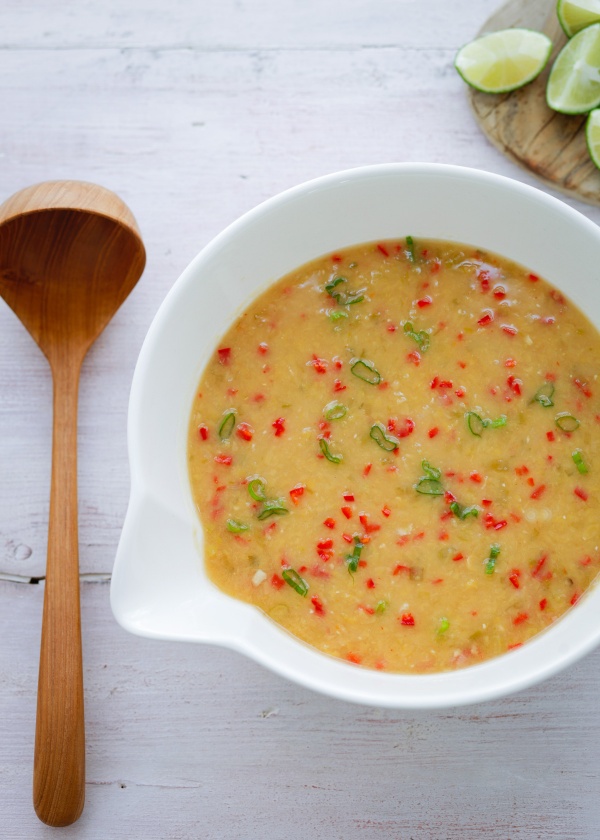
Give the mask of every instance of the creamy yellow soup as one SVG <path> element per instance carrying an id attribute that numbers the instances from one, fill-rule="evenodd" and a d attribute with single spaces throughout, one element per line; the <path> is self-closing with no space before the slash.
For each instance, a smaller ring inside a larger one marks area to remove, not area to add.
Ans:
<path id="1" fill-rule="evenodd" d="M 517 648 L 573 606 L 596 576 L 600 562 L 600 497 L 595 476 L 600 465 L 599 334 L 581 312 L 542 278 L 497 255 L 453 243 L 408 238 L 347 248 L 309 263 L 277 282 L 251 305 L 224 336 L 205 369 L 191 412 L 188 447 L 190 481 L 204 531 L 206 568 L 213 582 L 228 594 L 255 605 L 297 637 L 328 654 L 366 667 L 410 674 L 461 668 Z"/>

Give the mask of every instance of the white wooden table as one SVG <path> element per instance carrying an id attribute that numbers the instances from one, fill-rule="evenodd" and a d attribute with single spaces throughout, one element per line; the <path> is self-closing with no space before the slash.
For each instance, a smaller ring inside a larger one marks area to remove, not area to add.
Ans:
<path id="1" fill-rule="evenodd" d="M 600 837 L 600 651 L 541 686 L 500 701 L 451 711 L 407 713 L 364 708 L 325 698 L 288 683 L 234 653 L 210 647 L 151 642 L 128 635 L 116 625 L 109 608 L 109 578 L 127 502 L 126 412 L 131 375 L 143 337 L 164 295 L 193 255 L 229 222 L 265 198 L 309 178 L 343 168 L 388 161 L 435 161 L 469 165 L 536 183 L 501 156 L 478 132 L 452 61 L 457 47 L 472 37 L 496 6 L 496 0 L 103 0 L 3 0 L 0 9 L 0 198 L 41 179 L 78 178 L 98 182 L 118 192 L 135 212 L 146 241 L 149 262 L 141 282 L 91 352 L 84 366 L 80 402 L 80 536 L 87 731 L 87 801 L 83 817 L 63 834 L 87 840 L 151 840 L 155 838 L 380 840 L 592 839 Z M 44 575 L 50 461 L 51 387 L 45 360 L 8 309 L 0 305 L 0 839 L 31 840 L 58 835 L 37 821 L 30 803 L 37 672 L 43 586 L 29 581 Z M 600 221 L 600 210 L 578 205 L 592 220 Z"/>

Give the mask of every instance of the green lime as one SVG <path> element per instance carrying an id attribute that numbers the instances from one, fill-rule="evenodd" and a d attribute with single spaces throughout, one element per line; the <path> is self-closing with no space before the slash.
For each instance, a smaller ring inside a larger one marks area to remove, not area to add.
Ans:
<path id="1" fill-rule="evenodd" d="M 595 165 L 600 169 L 600 109 L 596 109 L 591 111 L 586 122 L 585 132 L 587 145 L 590 156 Z"/>
<path id="2" fill-rule="evenodd" d="M 462 47 L 456 55 L 455 66 L 458 72 L 467 83 L 478 90 L 488 93 L 505 93 L 522 87 L 535 79 L 544 68 L 551 52 L 552 42 L 546 35 L 531 30 L 514 28 L 499 31 L 484 35 Z"/>
<path id="3" fill-rule="evenodd" d="M 596 23 L 582 30 L 571 38 L 563 48 L 555 60 L 548 79 L 546 95 L 549 107 L 556 111 L 567 114 L 578 114 L 587 112 L 600 105 L 600 23 Z"/>
<path id="4" fill-rule="evenodd" d="M 565 33 L 569 38 L 584 28 L 592 24 L 600 21 L 600 0 L 558 0 L 556 11 L 559 22 Z"/>

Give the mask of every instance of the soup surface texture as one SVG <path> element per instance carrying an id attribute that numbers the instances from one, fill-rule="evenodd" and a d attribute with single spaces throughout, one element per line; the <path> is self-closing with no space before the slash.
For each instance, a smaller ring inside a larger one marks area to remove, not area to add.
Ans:
<path id="1" fill-rule="evenodd" d="M 321 258 L 282 278 L 257 299 L 230 328 L 206 367 L 194 401 L 189 428 L 188 455 L 191 487 L 204 530 L 206 567 L 211 580 L 229 595 L 256 605 L 295 636 L 329 654 L 366 667 L 406 673 L 423 673 L 459 668 L 508 652 L 548 626 L 577 602 L 596 575 L 600 562 L 600 494 L 594 475 L 600 467 L 600 335 L 579 310 L 540 277 L 496 255 L 452 243 L 408 238 L 348 248 Z"/>

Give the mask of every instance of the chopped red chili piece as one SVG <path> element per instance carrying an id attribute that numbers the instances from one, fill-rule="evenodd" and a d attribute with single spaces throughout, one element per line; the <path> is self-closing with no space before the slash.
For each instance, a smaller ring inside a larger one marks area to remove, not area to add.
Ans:
<path id="1" fill-rule="evenodd" d="M 493 290 L 493 294 L 496 299 L 501 300 L 505 298 L 506 296 L 506 291 L 504 287 L 500 285 L 496 285 Z"/>
<path id="2" fill-rule="evenodd" d="M 531 273 L 529 273 L 528 278 L 531 282 L 537 282 L 539 281 L 539 277 L 535 274 Z"/>
<path id="3" fill-rule="evenodd" d="M 455 390 L 455 393 L 458 398 L 463 398 L 466 394 L 466 389 L 462 386 L 461 386 Z"/>
<path id="4" fill-rule="evenodd" d="M 591 564 L 592 562 L 592 558 L 588 555 L 580 561 L 580 565 L 583 566 L 587 566 Z"/>
<path id="5" fill-rule="evenodd" d="M 334 382 L 334 392 L 339 392 L 344 390 L 348 387 L 342 383 L 340 379 L 335 379 Z"/>
<path id="6" fill-rule="evenodd" d="M 421 356 L 419 352 L 414 350 L 407 354 L 407 360 L 411 362 L 416 366 L 420 366 L 419 365 L 421 361 Z"/>
<path id="7" fill-rule="evenodd" d="M 204 424 L 201 424 L 198 428 L 199 437 L 204 441 L 208 439 L 209 435 L 209 431 L 208 427 Z"/>
<path id="8" fill-rule="evenodd" d="M 539 601 L 539 608 L 542 612 L 543 611 L 546 609 L 547 604 L 547 600 L 548 599 L 544 598 Z"/>
<path id="9" fill-rule="evenodd" d="M 513 625 L 517 626 L 528 620 L 529 616 L 527 612 L 522 612 L 517 615 L 513 620 Z"/>
<path id="10" fill-rule="evenodd" d="M 393 323 L 389 323 L 387 326 L 387 330 L 392 333 L 396 331 L 397 328 Z"/>
<path id="11" fill-rule="evenodd" d="M 218 353 L 219 361 L 222 365 L 228 365 L 230 361 L 231 353 L 231 349 L 232 348 L 228 347 L 218 349 Z"/>
<path id="12" fill-rule="evenodd" d="M 507 378 L 507 383 L 510 388 L 516 395 L 520 396 L 522 393 L 522 380 L 519 379 L 512 375 Z"/>
<path id="13" fill-rule="evenodd" d="M 579 599 L 580 597 L 579 593 L 575 593 L 570 600 L 570 604 L 573 605 L 575 605 Z"/>
<path id="14" fill-rule="evenodd" d="M 330 529 L 334 529 L 336 525 L 335 520 L 332 518 L 327 518 L 323 523 L 324 526 Z"/>
<path id="15" fill-rule="evenodd" d="M 347 492 L 343 493 L 343 499 L 348 502 L 352 502 L 356 499 L 355 498 L 353 493 L 352 493 Z"/>
<path id="16" fill-rule="evenodd" d="M 518 648 L 522 646 L 523 644 L 522 642 L 519 642 L 510 644 L 507 646 L 507 650 L 513 650 Z"/>
<path id="17" fill-rule="evenodd" d="M 317 544 L 317 548 L 320 549 L 329 549 L 333 547 L 333 540 L 329 538 L 319 541 Z"/>
<path id="18" fill-rule="evenodd" d="M 483 518 L 485 525 L 486 529 L 490 529 L 499 530 L 507 526 L 508 523 L 507 520 L 496 520 L 490 512 L 485 513 Z"/>
<path id="19" fill-rule="evenodd" d="M 283 417 L 279 417 L 271 424 L 275 431 L 275 436 L 281 436 L 285 431 L 285 420 Z"/>
<path id="20" fill-rule="evenodd" d="M 268 343 L 262 342 L 258 345 L 258 352 L 263 355 L 267 353 L 269 349 Z"/>
<path id="21" fill-rule="evenodd" d="M 298 506 L 300 498 L 303 494 L 305 489 L 305 485 L 299 483 L 292 488 L 289 492 L 290 498 L 291 496 L 292 502 Z"/>
<path id="22" fill-rule="evenodd" d="M 243 440 L 248 441 L 252 440 L 253 435 L 254 431 L 248 423 L 242 422 L 238 424 L 236 432 L 238 436 Z"/>
<path id="23" fill-rule="evenodd" d="M 403 613 L 400 619 L 400 623 L 404 626 L 415 626 L 415 619 L 411 613 Z"/>
<path id="24" fill-rule="evenodd" d="M 368 535 L 381 529 L 381 525 L 374 523 L 369 523 L 367 514 L 361 514 L 358 519 Z"/>
<path id="25" fill-rule="evenodd" d="M 574 378 L 573 381 L 574 383 L 584 395 L 588 398 L 592 398 L 592 392 L 587 383 L 588 382 L 584 382 L 578 378 Z"/>
<path id="26" fill-rule="evenodd" d="M 403 572 L 410 573 L 410 567 L 402 564 L 397 564 L 392 573 L 395 576 Z"/>
<path id="27" fill-rule="evenodd" d="M 477 471 L 472 471 L 469 476 L 472 481 L 476 483 L 481 483 L 483 482 L 483 478 L 479 472 Z"/>
<path id="28" fill-rule="evenodd" d="M 550 430 L 546 432 L 546 436 L 548 441 L 551 442 L 555 441 L 556 439 L 554 432 Z"/>
<path id="29" fill-rule="evenodd" d="M 521 571 L 518 569 L 513 569 L 511 573 L 508 578 L 510 582 L 514 588 L 519 589 L 520 587 L 520 581 L 519 579 L 521 575 Z"/>
<path id="30" fill-rule="evenodd" d="M 542 484 L 543 485 L 539 485 L 530 495 L 530 498 L 535 500 L 539 499 L 544 492 L 546 488 L 546 485 Z"/>
<path id="31" fill-rule="evenodd" d="M 311 365 L 318 374 L 325 374 L 327 370 L 328 366 L 327 360 L 320 358 L 314 354 L 313 355 L 312 360 L 307 364 Z"/>
<path id="32" fill-rule="evenodd" d="M 403 438 L 408 436 L 414 431 L 415 425 L 414 421 L 408 417 L 404 419 L 402 426 L 397 428 L 397 433 L 400 438 Z"/>
<path id="33" fill-rule="evenodd" d="M 527 484 L 532 487 L 535 485 L 535 481 L 533 477 L 529 476 L 527 479 Z"/>
<path id="34" fill-rule="evenodd" d="M 486 508 L 491 506 L 493 502 L 489 499 L 482 499 L 481 503 L 483 507 L 487 507 Z"/>
<path id="35" fill-rule="evenodd" d="M 527 474 L 529 471 L 528 467 L 524 465 L 515 468 L 515 473 L 520 476 Z"/>
<path id="36" fill-rule="evenodd" d="M 514 325 L 504 324 L 501 327 L 502 331 L 509 335 L 513 336 L 517 334 L 518 330 Z"/>
<path id="37" fill-rule="evenodd" d="M 532 577 L 541 580 L 546 578 L 546 572 L 542 576 L 542 571 L 545 566 L 547 558 L 547 554 L 543 554 L 538 561 L 536 565 L 532 571 Z"/>
<path id="38" fill-rule="evenodd" d="M 341 511 L 346 518 L 349 519 L 352 517 L 353 512 L 351 508 L 347 506 L 341 507 Z"/>
<path id="39" fill-rule="evenodd" d="M 428 432 L 429 439 L 430 438 L 434 438 L 439 432 L 439 428 L 437 427 L 432 427 Z"/>
<path id="40" fill-rule="evenodd" d="M 218 454 L 214 456 L 214 461 L 217 463 L 228 466 L 231 465 L 233 459 L 231 455 Z"/>
<path id="41" fill-rule="evenodd" d="M 589 497 L 587 491 L 580 487 L 575 487 L 574 490 L 574 494 L 579 498 L 584 501 L 587 501 Z"/>
<path id="42" fill-rule="evenodd" d="M 553 301 L 561 305 L 565 305 L 566 301 L 563 295 L 555 289 L 550 289 L 549 295 Z"/>
<path id="43" fill-rule="evenodd" d="M 452 559 L 454 562 L 458 562 L 464 559 L 464 554 L 460 552 L 459 552 L 453 556 Z"/>
<path id="44" fill-rule="evenodd" d="M 494 319 L 494 315 L 491 310 L 487 310 L 477 322 L 479 326 L 486 326 L 492 323 Z"/>
<path id="45" fill-rule="evenodd" d="M 419 308 L 423 308 L 428 306 L 432 304 L 432 300 L 431 296 L 427 295 L 422 298 L 416 301 Z"/>
<path id="46" fill-rule="evenodd" d="M 382 509 L 382 513 L 385 517 L 389 517 L 391 514 L 391 510 L 386 506 L 385 505 Z"/>
<path id="47" fill-rule="evenodd" d="M 276 589 L 281 589 L 285 584 L 285 580 L 276 574 L 273 574 L 270 581 L 272 586 Z"/>
<path id="48" fill-rule="evenodd" d="M 324 616 L 326 612 L 322 603 L 320 599 L 316 594 L 311 597 L 311 602 L 314 608 L 315 614 L 320 616 Z"/>
<path id="49" fill-rule="evenodd" d="M 353 543 L 354 541 L 354 539 L 352 535 L 344 533 L 343 535 L 342 533 L 342 538 L 348 543 Z"/>
<path id="50" fill-rule="evenodd" d="M 370 589 L 374 589 L 375 587 L 375 583 L 373 579 L 372 578 L 368 578 L 366 582 L 366 587 Z"/>
<path id="51" fill-rule="evenodd" d="M 504 366 L 508 368 L 512 368 L 516 366 L 517 363 L 515 359 L 509 358 L 507 358 L 504 363 Z"/>
<path id="52" fill-rule="evenodd" d="M 389 257 L 389 252 L 387 248 L 383 244 L 379 243 L 381 244 L 377 244 L 377 248 L 385 257 Z"/>
<path id="53" fill-rule="evenodd" d="M 368 476 L 372 468 L 372 463 L 367 463 L 369 464 L 366 464 L 363 470 L 363 476 L 366 477 Z"/>

